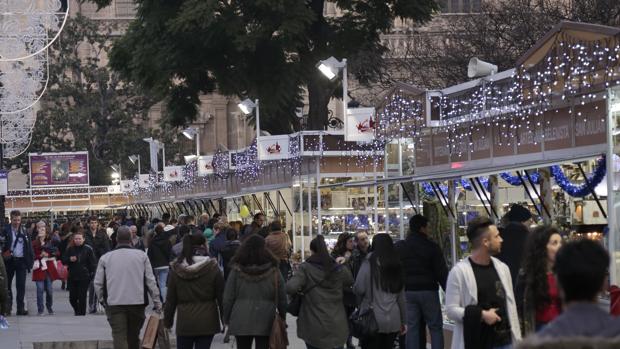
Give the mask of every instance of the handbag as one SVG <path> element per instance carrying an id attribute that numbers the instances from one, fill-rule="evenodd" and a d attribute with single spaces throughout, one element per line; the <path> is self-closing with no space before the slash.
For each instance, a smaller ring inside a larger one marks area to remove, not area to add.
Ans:
<path id="1" fill-rule="evenodd" d="M 278 270 L 274 271 L 275 279 L 275 303 L 276 310 L 269 338 L 269 349 L 284 349 L 289 345 L 286 326 L 285 322 L 282 318 L 278 310 L 278 300 L 279 280 L 280 274 Z"/>
<path id="2" fill-rule="evenodd" d="M 58 275 L 58 279 L 65 281 L 67 280 L 68 276 L 68 271 L 67 266 L 62 263 L 62 261 L 58 260 L 56 262 L 56 271 Z"/>
<path id="3" fill-rule="evenodd" d="M 148 319 L 143 338 L 141 345 L 141 348 L 146 349 L 154 349 L 156 344 L 161 349 L 171 349 L 170 342 L 168 331 L 164 327 L 163 319 L 157 314 L 151 314 Z"/>
<path id="4" fill-rule="evenodd" d="M 322 284 L 322 282 L 328 277 L 327 273 L 326 276 L 320 281 L 309 287 L 303 291 L 294 293 L 290 298 L 290 300 L 287 306 L 287 312 L 293 316 L 298 317 L 300 312 L 301 306 L 304 296 L 310 292 L 314 288 Z"/>
<path id="5" fill-rule="evenodd" d="M 371 271 L 370 284 L 370 294 L 369 305 L 368 309 L 362 310 L 360 306 L 353 312 L 350 318 L 351 330 L 351 334 L 355 337 L 359 339 L 374 335 L 378 332 L 378 326 L 374 312 L 372 303 L 373 299 L 373 291 L 374 287 L 373 282 L 372 272 Z"/>

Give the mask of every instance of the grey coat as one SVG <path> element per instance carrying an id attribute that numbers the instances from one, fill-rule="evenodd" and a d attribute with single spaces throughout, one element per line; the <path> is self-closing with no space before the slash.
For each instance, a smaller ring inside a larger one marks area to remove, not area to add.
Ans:
<path id="1" fill-rule="evenodd" d="M 299 316 L 297 320 L 297 336 L 312 346 L 322 349 L 329 349 L 342 346 L 347 340 L 349 332 L 348 321 L 343 302 L 343 290 L 353 284 L 353 278 L 349 268 L 339 265 L 321 285 L 317 286 L 305 295 L 301 305 Z M 325 276 L 325 272 L 320 264 L 311 262 L 311 259 L 301 264 L 298 270 L 288 282 L 286 287 L 289 294 L 295 294 L 299 290 L 303 290 L 323 280 Z"/>
<path id="2" fill-rule="evenodd" d="M 373 279 L 371 284 L 371 270 L 369 258 L 372 254 L 369 254 L 361 265 L 357 278 L 353 287 L 353 291 L 359 299 L 361 299 L 360 309 L 365 310 L 369 308 L 370 302 L 371 287 L 372 287 L 372 304 L 375 317 L 378 325 L 379 333 L 392 333 L 399 332 L 401 326 L 406 325 L 406 306 L 404 286 L 400 293 L 392 293 L 384 291 L 378 286 L 377 280 Z"/>
<path id="3" fill-rule="evenodd" d="M 258 266 L 241 267 L 237 265 L 233 266 L 226 283 L 224 294 L 223 307 L 224 311 L 223 320 L 229 327 L 229 334 L 237 336 L 269 336 L 277 307 L 279 313 L 284 319 L 286 312 L 286 303 L 285 282 L 277 266 L 275 259 L 274 262 Z M 277 305 L 275 291 L 276 275 L 278 279 Z"/>

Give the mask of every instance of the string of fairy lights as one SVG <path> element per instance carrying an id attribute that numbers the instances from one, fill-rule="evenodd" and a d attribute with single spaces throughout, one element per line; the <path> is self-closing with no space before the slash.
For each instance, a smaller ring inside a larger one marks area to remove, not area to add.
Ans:
<path id="1" fill-rule="evenodd" d="M 606 98 L 605 92 L 592 92 L 597 87 L 604 88 L 619 84 L 620 45 L 615 40 L 607 39 L 585 42 L 566 33 L 560 33 L 549 52 L 534 65 L 517 67 L 509 78 L 496 80 L 483 78 L 478 86 L 452 95 L 442 95 L 439 99 L 439 127 L 433 127 L 430 132 L 448 134 L 446 147 L 451 157 L 474 151 L 475 137 L 485 138 L 484 129 L 492 127 L 499 130 L 493 141 L 500 146 L 520 146 L 525 139 L 533 139 L 534 146 L 545 138 L 545 127 L 550 126 L 550 120 L 544 116 L 551 111 L 558 112 L 558 106 L 568 108 L 569 116 L 576 122 L 590 122 L 601 113 L 584 113 L 582 106 Z M 302 138 L 304 150 L 321 149 L 317 157 L 323 162 L 325 151 L 337 150 L 341 152 L 338 162 L 340 166 L 359 168 L 378 164 L 383 158 L 386 143 L 398 138 L 413 139 L 416 149 L 424 151 L 425 143 L 420 139 L 429 129 L 426 124 L 426 111 L 425 102 L 402 91 L 398 91 L 386 97 L 382 107 L 378 112 L 374 141 L 366 143 L 346 142 L 342 139 L 329 143 L 318 137 L 302 137 L 298 134 L 289 135 L 289 158 L 278 162 L 277 166 L 295 175 L 301 174 L 302 159 Z M 190 164 L 186 166 L 182 183 L 168 183 L 165 188 L 193 187 L 197 185 L 207 186 L 211 181 L 222 180 L 234 176 L 243 184 L 252 184 L 260 177 L 266 166 L 271 166 L 271 162 L 258 160 L 256 140 L 247 149 L 234 152 L 234 165 L 229 151 L 218 149 L 213 158 L 214 175 L 204 177 L 201 182 L 196 179 L 196 167 Z M 586 190 L 574 189 L 559 166 L 552 169 L 552 173 L 559 186 L 574 194 L 583 194 Z M 153 183 L 147 188 L 136 187 L 136 191 L 162 190 L 161 179 L 153 175 Z M 521 185 L 521 180 L 508 173 L 503 173 L 499 176 L 512 185 Z M 598 180 L 605 166 L 598 165 L 592 179 Z M 458 182 L 466 191 L 473 189 L 466 179 Z M 530 175 L 535 183 L 539 182 L 538 172 Z M 483 186 L 488 187 L 488 179 L 484 179 Z"/>

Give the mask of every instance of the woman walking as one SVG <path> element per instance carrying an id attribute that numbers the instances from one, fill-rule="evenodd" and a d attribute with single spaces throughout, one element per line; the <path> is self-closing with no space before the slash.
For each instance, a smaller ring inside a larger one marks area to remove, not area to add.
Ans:
<path id="1" fill-rule="evenodd" d="M 36 283 L 37 293 L 37 305 L 38 315 L 41 316 L 44 314 L 44 310 L 47 309 L 49 315 L 53 315 L 53 291 L 52 282 L 58 278 L 58 274 L 56 268 L 56 258 L 60 258 L 60 252 L 57 246 L 56 240 L 52 239 L 46 228 L 46 224 L 42 221 L 36 224 L 36 229 L 37 235 L 32 245 L 33 247 L 35 260 L 32 275 L 32 280 Z M 43 297 L 45 293 L 45 305 Z"/>
<path id="2" fill-rule="evenodd" d="M 557 282 L 552 271 L 556 254 L 562 244 L 562 239 L 558 229 L 551 226 L 543 226 L 537 228 L 530 234 L 526 243 L 523 265 L 518 277 L 516 294 L 518 310 L 521 314 L 522 328 L 525 335 L 538 331 L 558 316 L 561 312 L 561 302 Z"/>
<path id="3" fill-rule="evenodd" d="M 277 310 L 280 316 L 284 319 L 286 312 L 286 298 L 284 281 L 278 269 L 279 261 L 265 246 L 265 239 L 255 233 L 246 238 L 231 261 L 232 267 L 230 274 L 227 278 L 224 299 L 224 323 L 228 325 L 230 335 L 235 335 L 238 349 L 251 349 L 254 341 L 256 349 L 268 349 L 272 323 Z"/>
<path id="4" fill-rule="evenodd" d="M 164 309 L 164 323 L 167 328 L 171 328 L 174 322 L 175 310 L 177 313 L 176 333 L 178 349 L 209 349 L 215 334 L 220 332 L 220 316 L 222 312 L 224 280 L 216 260 L 204 255 L 206 240 L 202 235 L 186 235 L 183 239 L 183 247 L 182 254 L 172 263 L 168 281 L 168 289 Z"/>
<path id="5" fill-rule="evenodd" d="M 347 233 L 343 233 L 338 236 L 337 242 L 332 251 L 331 256 L 335 259 L 337 263 L 342 264 L 349 268 L 352 272 L 351 258 L 354 247 L 354 238 L 353 234 Z M 356 297 L 351 287 L 344 288 L 343 301 L 347 317 L 348 319 L 354 311 L 357 305 Z M 347 349 L 355 348 L 352 342 L 352 336 L 350 333 L 346 345 Z"/>
<path id="6" fill-rule="evenodd" d="M 386 349 L 393 348 L 395 340 L 398 334 L 402 335 L 406 334 L 406 307 L 403 274 L 403 269 L 399 257 L 395 251 L 392 239 L 388 234 L 377 234 L 373 239 L 371 252 L 362 263 L 353 290 L 361 301 L 360 313 L 372 307 L 379 330 L 374 335 L 359 339 L 363 349 Z"/>
<path id="7" fill-rule="evenodd" d="M 166 232 L 163 224 L 158 224 L 154 230 L 154 236 L 151 238 L 147 254 L 157 280 L 162 301 L 166 301 L 167 284 L 169 269 L 169 264 L 172 258 L 172 245 Z"/>
<path id="8" fill-rule="evenodd" d="M 351 272 L 347 267 L 337 263 L 329 254 L 323 236 L 319 235 L 310 242 L 310 249 L 312 254 L 300 267 L 287 284 L 287 292 L 292 295 L 300 292 L 304 294 L 297 322 L 297 334 L 300 339 L 304 340 L 308 349 L 328 349 L 341 348 L 347 340 L 349 332 L 348 322 L 343 301 L 343 290 L 353 284 L 353 278 Z"/>

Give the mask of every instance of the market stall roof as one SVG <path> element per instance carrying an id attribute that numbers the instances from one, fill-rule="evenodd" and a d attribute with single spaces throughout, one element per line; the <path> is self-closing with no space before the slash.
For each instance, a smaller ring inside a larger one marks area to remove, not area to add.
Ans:
<path id="1" fill-rule="evenodd" d="M 517 66 L 523 66 L 527 68 L 539 63 L 555 45 L 563 39 L 569 38 L 586 41 L 596 41 L 618 36 L 620 33 L 620 28 L 587 23 L 574 22 L 566 21 L 562 21 L 554 27 L 523 55 L 516 63 Z"/>

